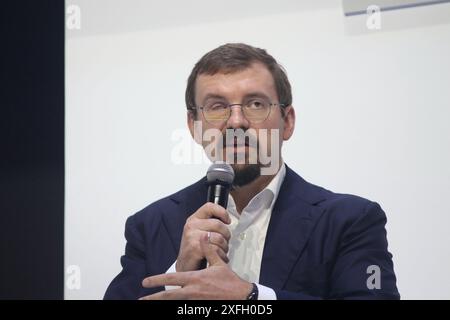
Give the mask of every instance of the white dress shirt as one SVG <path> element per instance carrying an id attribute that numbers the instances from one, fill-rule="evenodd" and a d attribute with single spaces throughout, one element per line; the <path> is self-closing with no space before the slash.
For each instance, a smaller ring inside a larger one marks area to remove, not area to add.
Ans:
<path id="1" fill-rule="evenodd" d="M 228 263 L 231 268 L 238 276 L 247 281 L 256 283 L 259 291 L 258 299 L 265 300 L 276 299 L 276 295 L 273 289 L 258 284 L 260 274 L 261 264 L 267 231 L 273 207 L 276 201 L 282 183 L 285 177 L 286 171 L 285 165 L 283 162 L 280 169 L 265 189 L 264 189 L 252 198 L 239 215 L 234 200 L 230 193 L 227 208 L 227 210 L 230 214 L 231 222 L 228 226 L 231 232 L 231 237 L 229 242 Z M 166 273 L 175 272 L 176 260 Z M 166 291 L 175 287 L 170 286 L 166 286 Z"/>

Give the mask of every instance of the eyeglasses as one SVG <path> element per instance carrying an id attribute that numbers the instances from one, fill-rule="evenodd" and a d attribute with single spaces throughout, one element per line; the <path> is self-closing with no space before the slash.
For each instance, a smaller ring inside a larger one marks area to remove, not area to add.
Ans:
<path id="1" fill-rule="evenodd" d="M 196 107 L 201 110 L 206 121 L 211 124 L 215 125 L 219 125 L 225 123 L 230 118 L 231 114 L 231 106 L 240 106 L 243 113 L 245 117 L 249 122 L 254 123 L 260 123 L 265 121 L 269 116 L 272 108 L 272 106 L 276 106 L 285 107 L 285 104 L 272 103 L 264 99 L 256 98 L 240 104 L 228 104 L 222 101 L 213 101 L 208 103 L 202 107 Z"/>

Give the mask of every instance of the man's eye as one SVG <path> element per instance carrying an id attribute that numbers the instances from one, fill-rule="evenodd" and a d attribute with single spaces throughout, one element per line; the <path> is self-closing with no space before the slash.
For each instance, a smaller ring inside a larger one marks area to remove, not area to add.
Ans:
<path id="1" fill-rule="evenodd" d="M 227 105 L 226 105 L 222 103 L 214 103 L 216 104 L 211 104 L 208 108 L 208 110 L 214 111 L 218 111 L 223 110 L 227 108 Z"/>
<path id="2" fill-rule="evenodd" d="M 265 107 L 265 103 L 263 101 L 259 100 L 253 100 L 248 103 L 248 108 L 253 109 L 263 109 Z"/>

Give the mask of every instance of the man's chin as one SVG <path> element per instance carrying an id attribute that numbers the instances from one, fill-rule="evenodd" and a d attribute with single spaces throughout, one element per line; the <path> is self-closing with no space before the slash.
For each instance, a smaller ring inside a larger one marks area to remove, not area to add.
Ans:
<path id="1" fill-rule="evenodd" d="M 244 186 L 252 182 L 258 178 L 261 174 L 261 169 L 259 164 L 233 164 L 231 165 L 234 171 L 235 175 L 235 177 L 233 183 L 233 187 L 235 188 Z"/>

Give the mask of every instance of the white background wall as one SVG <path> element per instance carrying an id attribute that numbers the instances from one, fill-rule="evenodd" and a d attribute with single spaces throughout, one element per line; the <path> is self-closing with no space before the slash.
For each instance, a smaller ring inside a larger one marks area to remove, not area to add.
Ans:
<path id="1" fill-rule="evenodd" d="M 357 194 L 379 202 L 387 213 L 389 249 L 393 254 L 400 293 L 404 299 L 450 299 L 450 201 L 450 22 L 438 18 L 444 13 L 450 18 L 450 4 L 382 13 L 382 30 L 369 32 L 364 28 L 366 16 L 345 18 L 339 1 L 249 1 L 239 7 L 238 1 L 227 1 L 228 5 L 214 11 L 210 1 L 155 2 L 151 1 L 97 1 L 68 1 L 81 7 L 81 30 L 69 31 L 66 46 L 66 218 L 65 265 L 79 265 L 81 272 L 81 290 L 65 290 L 66 299 L 100 299 L 112 278 L 121 270 L 119 259 L 124 250 L 124 224 L 127 217 L 154 201 L 196 181 L 203 175 L 208 165 L 175 165 L 171 159 L 171 151 L 178 142 L 172 140 L 173 131 L 185 128 L 184 93 L 186 80 L 193 65 L 204 53 L 226 42 L 244 42 L 265 48 L 285 66 L 292 84 L 297 118 L 296 133 L 284 148 L 285 161 L 305 179 L 337 192 Z"/>

